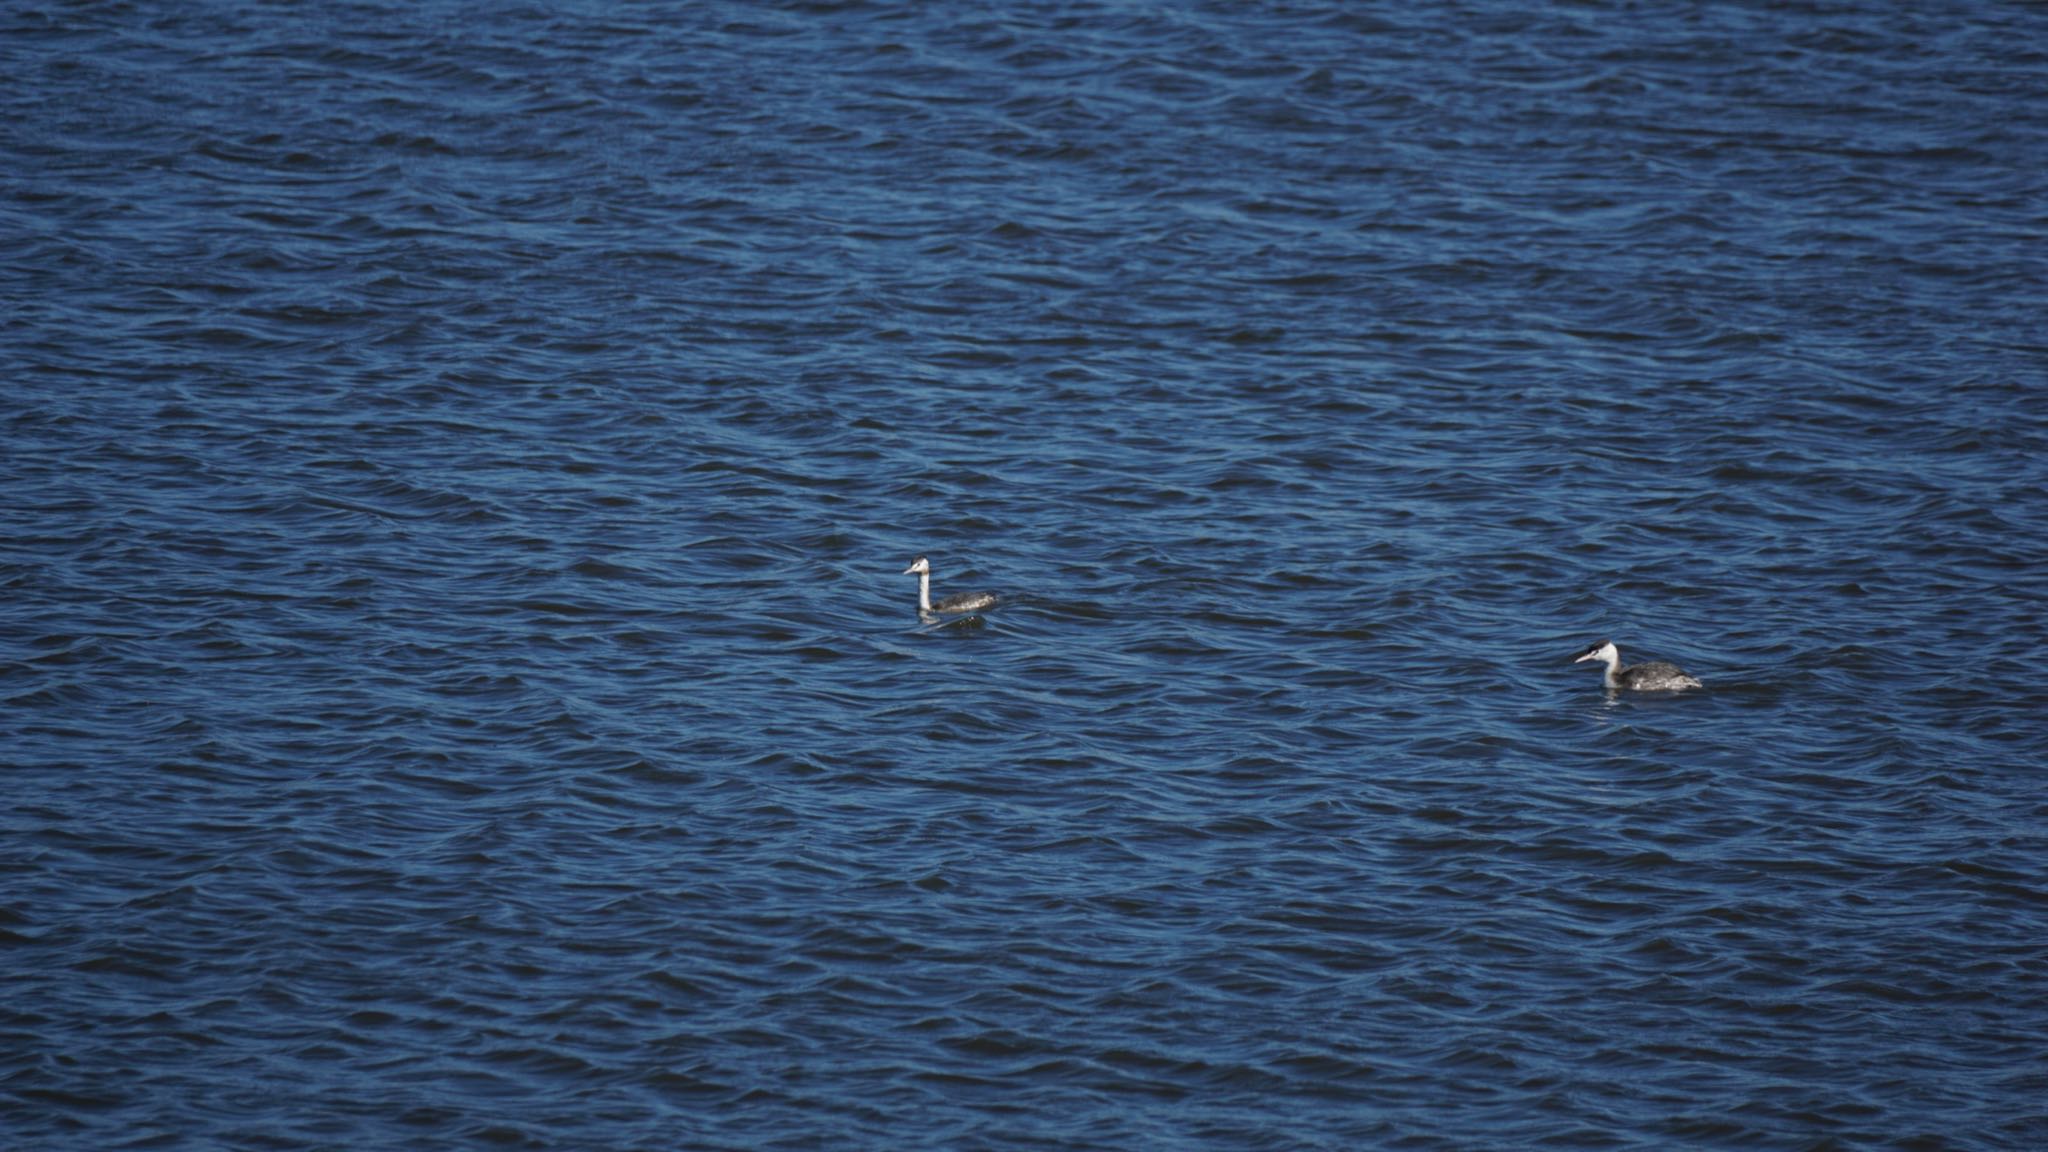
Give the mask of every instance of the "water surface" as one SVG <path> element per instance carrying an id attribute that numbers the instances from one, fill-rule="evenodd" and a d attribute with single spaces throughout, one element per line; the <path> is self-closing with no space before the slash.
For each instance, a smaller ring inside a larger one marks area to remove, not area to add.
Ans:
<path id="1" fill-rule="evenodd" d="M 1029 5 L 238 6 L 28 5 L 0 15 L 0 763 L 0 1135 L 21 1148 L 2029 1148 L 2048 1135 L 2044 615 L 2048 9 L 1989 1 L 1907 10 L 1808 4 L 1151 5 L 1055 0 Z M 1601 637 L 1704 678 L 1701 694 L 1611 699 L 1573 654 Z M 929 553 L 938 594 L 995 587 L 1005 606 L 961 627 L 920 623 L 906 563 Z"/>

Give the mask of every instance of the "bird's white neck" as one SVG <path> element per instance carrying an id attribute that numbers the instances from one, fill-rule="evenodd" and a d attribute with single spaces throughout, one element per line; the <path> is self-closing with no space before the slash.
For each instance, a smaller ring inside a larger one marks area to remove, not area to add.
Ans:
<path id="1" fill-rule="evenodd" d="M 919 607 L 921 612 L 926 613 L 933 612 L 929 596 L 929 585 L 930 575 L 928 571 L 919 572 Z"/>
<path id="2" fill-rule="evenodd" d="M 1619 686 L 1617 676 L 1621 663 L 1618 650 L 1610 646 L 1601 654 L 1605 662 L 1604 683 L 1609 688 L 1615 688 Z"/>

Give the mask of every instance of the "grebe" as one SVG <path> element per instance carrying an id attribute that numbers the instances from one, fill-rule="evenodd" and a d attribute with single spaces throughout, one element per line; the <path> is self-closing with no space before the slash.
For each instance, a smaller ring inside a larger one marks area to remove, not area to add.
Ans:
<path id="1" fill-rule="evenodd" d="M 930 599 L 930 565 L 927 557 L 919 555 L 903 573 L 919 575 L 919 610 L 921 615 L 962 614 L 981 611 L 993 607 L 997 602 L 996 594 L 988 592 L 959 594 L 934 603 Z"/>
<path id="2" fill-rule="evenodd" d="M 1704 687 L 1703 683 L 1672 664 L 1664 662 L 1649 662 L 1627 667 L 1621 666 L 1619 650 L 1612 641 L 1602 641 L 1591 646 L 1572 662 L 1599 660 L 1606 663 L 1604 682 L 1609 690 L 1674 691 Z"/>

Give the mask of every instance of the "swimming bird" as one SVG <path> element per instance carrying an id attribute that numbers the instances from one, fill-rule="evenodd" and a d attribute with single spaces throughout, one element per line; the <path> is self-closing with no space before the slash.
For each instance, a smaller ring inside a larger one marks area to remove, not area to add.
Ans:
<path id="1" fill-rule="evenodd" d="M 1607 689 L 1614 690 L 1674 691 L 1704 687 L 1703 683 L 1668 662 L 1649 662 L 1627 667 L 1621 665 L 1619 650 L 1612 641 L 1602 641 L 1591 646 L 1572 662 L 1592 660 L 1604 661 L 1606 666 L 1604 681 Z"/>
<path id="2" fill-rule="evenodd" d="M 919 575 L 919 611 L 922 616 L 953 615 L 977 612 L 993 607 L 997 602 L 997 595 L 989 592 L 967 593 L 949 597 L 934 604 L 930 598 L 930 565 L 927 556 L 918 556 L 903 573 Z"/>

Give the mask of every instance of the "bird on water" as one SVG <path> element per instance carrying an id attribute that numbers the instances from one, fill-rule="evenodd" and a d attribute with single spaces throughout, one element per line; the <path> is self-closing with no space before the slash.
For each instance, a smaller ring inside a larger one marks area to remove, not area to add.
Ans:
<path id="1" fill-rule="evenodd" d="M 1604 683 L 1609 690 L 1675 691 L 1704 687 L 1703 683 L 1671 663 L 1655 661 L 1623 667 L 1617 646 L 1610 640 L 1595 643 L 1576 658 L 1573 663 L 1594 660 L 1605 662 Z"/>
<path id="2" fill-rule="evenodd" d="M 918 604 L 921 616 L 957 615 L 978 612 L 995 606 L 997 599 L 995 593 L 985 592 L 958 594 L 933 603 L 930 597 L 930 564 L 926 556 L 918 556 L 903 574 L 917 574 L 919 578 Z"/>

